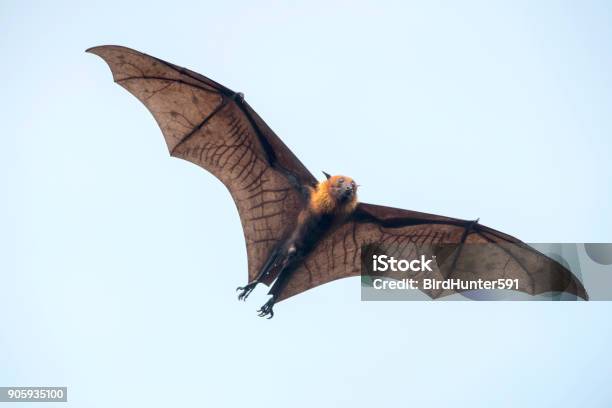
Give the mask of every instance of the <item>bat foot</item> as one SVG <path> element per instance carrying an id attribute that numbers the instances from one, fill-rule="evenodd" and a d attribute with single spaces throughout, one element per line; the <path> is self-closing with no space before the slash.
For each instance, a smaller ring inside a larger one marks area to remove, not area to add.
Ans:
<path id="1" fill-rule="evenodd" d="M 267 315 L 267 319 L 271 319 L 274 316 L 273 307 L 275 303 L 275 298 L 273 297 L 267 301 L 258 311 L 257 309 L 258 315 L 258 316 L 262 317 L 266 317 Z"/>
<path id="2" fill-rule="evenodd" d="M 239 287 L 235 290 L 237 291 L 241 291 L 238 296 L 238 300 L 240 300 L 245 301 L 257 284 L 259 282 L 252 282 L 243 287 Z"/>

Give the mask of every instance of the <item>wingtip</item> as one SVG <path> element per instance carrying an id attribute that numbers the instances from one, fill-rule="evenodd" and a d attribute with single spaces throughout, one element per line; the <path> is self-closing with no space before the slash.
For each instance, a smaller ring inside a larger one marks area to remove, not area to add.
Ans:
<path id="1" fill-rule="evenodd" d="M 574 276 L 573 277 L 572 282 L 573 284 L 569 291 L 571 293 L 572 293 L 578 297 L 585 301 L 589 301 L 589 297 L 588 293 L 586 289 L 580 280 Z"/>
<path id="2" fill-rule="evenodd" d="M 123 49 L 133 51 L 135 51 L 127 47 L 116 45 L 106 44 L 108 45 L 104 45 L 94 46 L 89 48 L 85 50 L 86 53 L 90 53 L 98 55 L 100 54 L 97 51 L 105 49 Z"/>
<path id="3" fill-rule="evenodd" d="M 86 53 L 90 53 L 98 55 L 96 51 L 102 48 L 107 47 L 109 47 L 106 45 L 103 45 L 99 46 L 94 46 L 89 48 L 85 50 Z"/>
<path id="4" fill-rule="evenodd" d="M 590 301 L 589 296 L 585 288 L 581 285 L 581 289 L 579 292 L 578 296 L 584 300 L 585 301 Z"/>

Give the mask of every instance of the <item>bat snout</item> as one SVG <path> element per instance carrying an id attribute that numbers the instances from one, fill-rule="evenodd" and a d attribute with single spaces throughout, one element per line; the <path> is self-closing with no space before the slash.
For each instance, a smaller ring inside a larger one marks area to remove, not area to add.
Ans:
<path id="1" fill-rule="evenodd" d="M 344 190 L 341 191 L 341 198 L 342 200 L 346 200 L 350 199 L 353 195 L 354 192 L 352 187 L 351 186 L 347 186 Z"/>

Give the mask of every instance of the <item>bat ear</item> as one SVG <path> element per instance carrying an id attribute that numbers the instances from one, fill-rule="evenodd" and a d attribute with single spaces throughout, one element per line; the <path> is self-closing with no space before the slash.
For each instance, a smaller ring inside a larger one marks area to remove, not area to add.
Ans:
<path id="1" fill-rule="evenodd" d="M 324 171 L 323 172 L 324 176 L 325 174 L 326 179 L 330 179 L 331 177 L 332 176 Z"/>

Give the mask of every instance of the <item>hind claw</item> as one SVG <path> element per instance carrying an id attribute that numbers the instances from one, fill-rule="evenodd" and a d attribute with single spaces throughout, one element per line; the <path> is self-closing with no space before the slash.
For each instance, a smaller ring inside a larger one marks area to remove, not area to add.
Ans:
<path id="1" fill-rule="evenodd" d="M 258 315 L 258 316 L 262 317 L 266 317 L 267 315 L 267 319 L 271 319 L 274 316 L 273 307 L 275 303 L 275 299 L 274 297 L 270 299 L 258 310 L 257 309 Z"/>
<path id="2" fill-rule="evenodd" d="M 239 300 L 245 301 L 257 284 L 259 282 L 252 282 L 243 287 L 239 287 L 235 290 L 237 291 L 241 291 L 238 296 L 238 300 L 241 301 Z"/>

